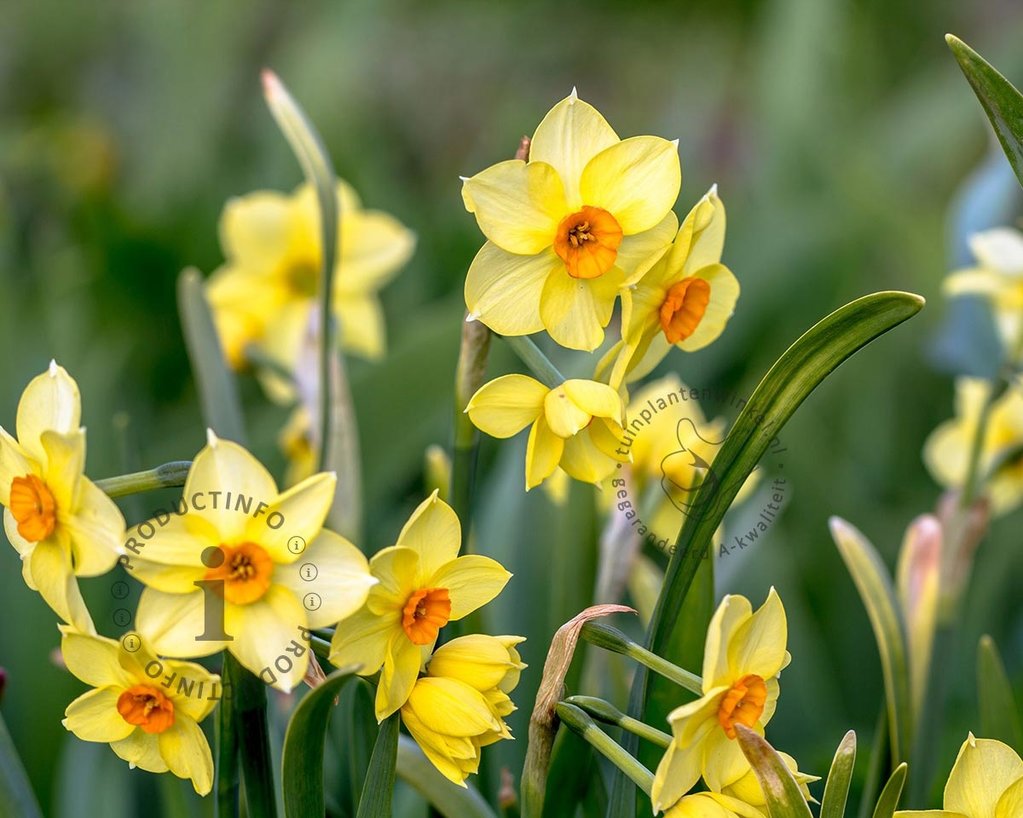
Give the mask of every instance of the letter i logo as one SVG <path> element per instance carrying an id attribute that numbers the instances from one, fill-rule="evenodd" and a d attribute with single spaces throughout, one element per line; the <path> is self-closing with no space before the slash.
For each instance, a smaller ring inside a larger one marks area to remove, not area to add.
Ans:
<path id="1" fill-rule="evenodd" d="M 228 635 L 224 630 L 225 612 L 225 579 L 204 579 L 193 581 L 195 585 L 203 591 L 204 629 L 203 633 L 195 637 L 195 641 L 233 641 L 233 636 Z M 213 569 L 219 568 L 223 565 L 225 557 L 222 549 L 215 546 L 204 548 L 200 558 L 205 567 Z"/>

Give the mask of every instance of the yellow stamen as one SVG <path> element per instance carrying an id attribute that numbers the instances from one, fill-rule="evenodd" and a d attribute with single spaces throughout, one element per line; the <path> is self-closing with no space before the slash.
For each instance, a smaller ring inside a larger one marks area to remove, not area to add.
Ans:
<path id="1" fill-rule="evenodd" d="M 623 235 L 621 227 L 612 214 L 600 208 L 584 206 L 581 210 L 564 218 L 559 225 L 554 243 L 555 252 L 565 263 L 568 274 L 574 278 L 589 279 L 597 278 L 607 272 L 614 265 Z"/>
<path id="2" fill-rule="evenodd" d="M 40 542 L 52 534 L 56 525 L 56 503 L 52 493 L 46 483 L 37 476 L 31 474 L 13 479 L 10 487 L 9 508 L 17 524 L 17 529 L 20 535 L 30 542 Z"/>
<path id="3" fill-rule="evenodd" d="M 735 682 L 722 700 L 717 714 L 719 723 L 731 740 L 736 738 L 735 724 L 741 724 L 752 729 L 763 713 L 767 698 L 767 687 L 763 678 L 754 674 L 750 674 Z"/>
<path id="4" fill-rule="evenodd" d="M 205 579 L 223 581 L 223 596 L 228 602 L 243 605 L 258 601 L 270 587 L 274 568 L 274 563 L 262 546 L 251 542 L 243 542 L 234 546 L 223 544 L 219 546 L 224 558 L 220 565 L 206 572 Z"/>
<path id="5" fill-rule="evenodd" d="M 146 685 L 136 685 L 122 692 L 117 701 L 117 711 L 127 723 L 138 726 L 146 733 L 159 734 L 173 726 L 175 720 L 174 705 L 162 692 Z"/>
<path id="6" fill-rule="evenodd" d="M 702 278 L 687 277 L 670 288 L 660 310 L 660 324 L 669 343 L 674 344 L 686 339 L 696 330 L 704 316 L 710 299 L 710 284 Z"/>
<path id="7" fill-rule="evenodd" d="M 448 590 L 444 588 L 419 589 L 409 597 L 403 610 L 402 626 L 409 639 L 416 645 L 424 645 L 432 643 L 436 638 L 441 627 L 448 623 L 451 611 L 451 603 Z"/>

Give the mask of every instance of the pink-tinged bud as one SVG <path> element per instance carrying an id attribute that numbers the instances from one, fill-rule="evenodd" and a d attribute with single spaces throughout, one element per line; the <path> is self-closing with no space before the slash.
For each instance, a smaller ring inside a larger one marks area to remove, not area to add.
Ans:
<path id="1" fill-rule="evenodd" d="M 912 698 L 915 711 L 922 707 L 928 679 L 937 620 L 942 578 L 943 526 L 935 515 L 924 514 L 916 518 L 906 530 L 899 556 L 897 571 L 897 589 L 907 630 Z"/>
<path id="2" fill-rule="evenodd" d="M 936 514 L 942 525 L 943 533 L 940 617 L 954 616 L 958 601 L 970 577 L 975 553 L 988 531 L 991 515 L 991 506 L 987 498 L 979 497 L 967 507 L 962 507 L 961 496 L 958 492 L 946 492 L 939 501 Z"/>

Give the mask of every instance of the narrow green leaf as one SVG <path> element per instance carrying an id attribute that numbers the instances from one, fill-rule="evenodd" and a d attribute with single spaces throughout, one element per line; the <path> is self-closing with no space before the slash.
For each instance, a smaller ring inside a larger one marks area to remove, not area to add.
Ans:
<path id="1" fill-rule="evenodd" d="M 42 814 L 19 756 L 1 715 L 0 718 L 0 814 L 14 818 L 41 818 Z"/>
<path id="2" fill-rule="evenodd" d="M 856 585 L 871 623 L 881 660 L 885 689 L 892 763 L 896 765 L 903 762 L 908 756 L 912 731 L 909 665 L 905 629 L 890 575 L 874 546 L 852 525 L 836 516 L 829 521 L 834 541 Z"/>
<path id="3" fill-rule="evenodd" d="M 736 730 L 739 743 L 744 754 L 750 763 L 763 791 L 771 818 L 813 818 L 806 801 L 795 779 L 783 760 L 765 739 L 755 732 L 741 725 L 737 725 Z"/>
<path id="4" fill-rule="evenodd" d="M 891 818 L 898 806 L 906 779 L 908 770 L 906 763 L 902 763 L 895 769 L 881 793 L 873 813 L 873 818 Z"/>
<path id="5" fill-rule="evenodd" d="M 856 734 L 851 729 L 844 737 L 836 751 L 827 779 L 823 798 L 820 810 L 820 818 L 844 818 L 856 755 Z"/>
<path id="6" fill-rule="evenodd" d="M 235 379 L 227 367 L 203 288 L 202 276 L 195 268 L 187 268 L 179 275 L 177 287 L 178 303 L 184 337 L 201 405 L 204 422 L 219 436 L 243 444 L 245 436 L 243 417 Z"/>
<path id="7" fill-rule="evenodd" d="M 289 722 L 285 736 L 282 760 L 282 783 L 286 818 L 304 818 L 315 815 L 324 815 L 323 770 L 325 738 L 328 720 L 335 699 L 347 682 L 354 678 L 354 668 L 342 668 L 330 674 L 323 683 L 308 693 L 297 706 Z"/>
<path id="8" fill-rule="evenodd" d="M 978 691 L 981 726 L 984 737 L 1000 740 L 1012 747 L 1018 752 L 1023 752 L 1023 728 L 1010 682 L 996 644 L 990 636 L 985 635 L 980 638 L 978 653 Z"/>
<path id="9" fill-rule="evenodd" d="M 357 818 L 391 818 L 392 810 L 391 806 L 396 776 L 397 752 L 398 739 L 400 732 L 400 716 L 395 712 L 381 724 L 371 758 L 369 768 L 362 791 Z"/>
<path id="10" fill-rule="evenodd" d="M 359 678 L 351 690 L 347 703 L 347 711 L 343 735 L 344 739 L 343 754 L 347 761 L 349 783 L 350 801 L 353 815 L 357 810 L 363 784 L 366 780 L 379 729 L 374 710 L 374 699 L 375 689 L 363 679 Z"/>
<path id="11" fill-rule="evenodd" d="M 233 722 L 245 794 L 246 814 L 249 818 L 277 818 L 277 805 L 267 709 L 267 687 L 262 680 L 244 668 L 233 655 L 224 651 L 224 676 L 230 679 L 231 688 L 224 698 L 230 702 L 229 710 L 233 713 Z"/>
<path id="12" fill-rule="evenodd" d="M 805 333 L 777 361 L 758 386 L 736 420 L 712 466 L 715 479 L 705 481 L 694 503 L 701 513 L 686 518 L 666 574 L 666 578 L 648 633 L 648 649 L 679 665 L 689 623 L 677 615 L 717 528 L 744 482 L 772 441 L 805 398 L 838 366 L 866 344 L 918 313 L 925 301 L 914 293 L 880 292 L 857 299 L 824 318 Z M 666 682 L 651 678 L 644 668 L 638 668 L 633 686 L 629 714 L 653 725 L 663 724 L 667 713 L 663 708 Z M 622 776 L 616 774 L 608 811 L 617 818 L 636 814 Z M 636 740 L 628 740 L 627 749 L 635 749 Z"/>
<path id="13" fill-rule="evenodd" d="M 444 818 L 497 818 L 496 814 L 473 786 L 463 788 L 456 785 L 443 776 L 429 761 L 415 742 L 406 736 L 399 736 L 397 754 L 397 774 L 406 783 L 412 787 Z"/>
<path id="14" fill-rule="evenodd" d="M 953 35 L 948 34 L 946 40 L 992 125 L 1006 155 L 1021 184 L 1023 184 L 1023 95 L 999 72 L 969 46 Z"/>

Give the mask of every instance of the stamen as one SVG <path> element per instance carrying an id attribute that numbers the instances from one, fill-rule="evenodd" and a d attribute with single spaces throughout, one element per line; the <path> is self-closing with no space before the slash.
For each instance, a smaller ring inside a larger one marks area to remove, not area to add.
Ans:
<path id="1" fill-rule="evenodd" d="M 254 542 L 244 542 L 234 546 L 221 544 L 219 547 L 223 555 L 223 561 L 206 573 L 204 579 L 223 582 L 223 586 L 212 585 L 215 592 L 220 593 L 221 589 L 226 600 L 235 604 L 243 605 L 258 601 L 270 587 L 274 568 L 274 563 L 264 548 Z M 212 561 L 206 565 L 214 565 Z"/>
<path id="2" fill-rule="evenodd" d="M 160 691 L 146 685 L 136 685 L 122 692 L 117 701 L 117 711 L 126 722 L 140 727 L 146 733 L 159 734 L 171 727 L 175 721 L 174 703 Z"/>

